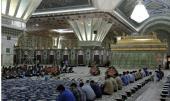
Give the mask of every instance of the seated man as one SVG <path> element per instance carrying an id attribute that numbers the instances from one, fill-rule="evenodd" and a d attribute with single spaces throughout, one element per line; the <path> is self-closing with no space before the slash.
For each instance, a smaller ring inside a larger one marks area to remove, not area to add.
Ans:
<path id="1" fill-rule="evenodd" d="M 115 77 L 116 74 L 117 76 L 118 72 L 115 67 L 109 67 L 106 72 L 105 75 L 108 75 L 112 77 Z"/>
<path id="2" fill-rule="evenodd" d="M 155 69 L 154 77 L 154 81 L 159 81 L 160 76 L 157 69 L 156 71 Z"/>
<path id="3" fill-rule="evenodd" d="M 82 89 L 81 87 L 77 87 L 77 88 L 80 93 L 81 97 L 81 101 L 86 101 L 87 97 L 86 99 L 86 94 Z M 81 83 L 82 83 L 82 82 L 81 81 Z"/>
<path id="4" fill-rule="evenodd" d="M 130 74 L 128 70 L 126 73 L 126 78 L 128 79 L 128 83 L 130 83 Z"/>
<path id="5" fill-rule="evenodd" d="M 60 93 L 58 96 L 57 101 L 76 101 L 76 100 L 73 94 L 70 90 L 65 88 L 63 85 L 59 85 L 57 88 L 57 89 Z"/>
<path id="6" fill-rule="evenodd" d="M 81 101 L 81 95 L 77 87 L 77 84 L 76 83 L 72 83 L 70 86 L 70 89 L 74 95 L 76 99 L 76 101 Z"/>
<path id="7" fill-rule="evenodd" d="M 90 74 L 94 76 L 101 74 L 100 73 L 100 71 L 98 67 L 94 66 L 93 65 L 90 69 Z"/>
<path id="8" fill-rule="evenodd" d="M 161 69 L 160 67 L 159 70 L 160 71 L 158 71 L 160 75 L 160 79 L 161 81 L 164 76 L 164 73 Z"/>
<path id="9" fill-rule="evenodd" d="M 136 71 L 134 71 L 135 81 L 139 80 L 139 73 Z"/>
<path id="10" fill-rule="evenodd" d="M 118 90 L 118 85 L 116 79 L 112 77 L 110 77 L 111 82 L 112 81 L 114 93 L 115 92 L 119 91 Z"/>
<path id="11" fill-rule="evenodd" d="M 88 83 L 87 80 L 85 84 L 84 83 L 80 83 L 80 86 L 85 93 L 86 95 L 87 101 L 94 101 L 96 97 L 95 93 L 91 87 Z"/>
<path id="12" fill-rule="evenodd" d="M 145 71 L 146 76 L 150 75 L 149 74 L 149 72 L 147 68 L 143 68 L 144 73 Z"/>
<path id="13" fill-rule="evenodd" d="M 144 70 L 142 68 L 141 74 L 142 72 L 142 78 L 146 76 L 146 74 Z"/>
<path id="14" fill-rule="evenodd" d="M 163 71 L 160 70 L 162 69 L 159 69 L 155 71 L 155 79 L 156 81 L 160 81 L 163 77 L 164 75 Z"/>
<path id="15" fill-rule="evenodd" d="M 102 96 L 102 92 L 100 86 L 95 82 L 93 81 L 95 80 L 91 80 L 90 83 L 91 88 L 92 88 L 95 93 L 97 98 L 101 98 Z"/>
<path id="16" fill-rule="evenodd" d="M 103 86 L 103 94 L 110 95 L 112 95 L 113 91 L 114 93 L 114 88 L 111 80 L 109 74 L 108 76 L 107 74 L 106 79 Z"/>
<path id="17" fill-rule="evenodd" d="M 121 79 L 122 81 L 124 86 L 127 86 L 129 83 L 126 73 L 127 72 L 123 72 L 123 76 L 122 74 Z"/>
<path id="18" fill-rule="evenodd" d="M 129 75 L 130 77 L 130 83 L 134 83 L 135 81 L 134 73 L 132 72 L 131 71 Z"/>
<path id="19" fill-rule="evenodd" d="M 142 73 L 140 68 L 138 71 L 139 79 L 142 79 Z"/>
<path id="20" fill-rule="evenodd" d="M 118 90 L 121 90 L 123 85 L 122 81 L 120 77 L 122 76 L 120 75 L 115 78 L 118 85 Z"/>

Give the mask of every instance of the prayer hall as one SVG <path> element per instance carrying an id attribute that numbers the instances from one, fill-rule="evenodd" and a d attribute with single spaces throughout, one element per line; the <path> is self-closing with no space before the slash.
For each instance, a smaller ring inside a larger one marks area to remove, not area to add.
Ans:
<path id="1" fill-rule="evenodd" d="M 1 101 L 170 101 L 170 0 L 1 0 L 1 52 L 0 60 L 1 68 Z"/>

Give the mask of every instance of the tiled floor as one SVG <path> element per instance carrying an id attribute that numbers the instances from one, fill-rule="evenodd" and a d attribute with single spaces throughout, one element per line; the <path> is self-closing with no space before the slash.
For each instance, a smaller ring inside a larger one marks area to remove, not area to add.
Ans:
<path id="1" fill-rule="evenodd" d="M 164 81 L 165 82 L 167 74 L 168 75 L 170 75 L 170 71 L 168 70 L 163 72 L 165 73 L 165 77 L 162 81 L 158 82 L 153 82 L 151 83 L 149 88 L 140 95 L 136 100 L 137 101 L 160 101 L 160 93 L 163 86 Z"/>
<path id="2" fill-rule="evenodd" d="M 160 94 L 161 86 L 161 82 L 157 83 L 153 83 L 153 82 L 148 86 L 150 86 L 147 90 L 142 93 L 136 100 L 137 101 L 161 101 L 159 100 L 160 98 Z"/>

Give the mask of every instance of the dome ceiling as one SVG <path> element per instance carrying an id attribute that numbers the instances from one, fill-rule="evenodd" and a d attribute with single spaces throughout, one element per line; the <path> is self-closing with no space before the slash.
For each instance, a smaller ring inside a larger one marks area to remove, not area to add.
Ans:
<path id="1" fill-rule="evenodd" d="M 164 20 L 167 18 L 165 17 L 170 17 L 170 1 L 168 0 L 143 0 L 143 2 L 150 16 L 148 19 L 141 23 L 138 23 L 130 19 L 130 15 L 131 15 L 134 8 L 137 3 L 137 1 L 135 0 L 125 0 L 116 8 L 116 12 L 117 12 L 126 20 L 137 30 L 135 31 L 139 31 L 142 30 L 142 26 L 143 27 L 147 24 L 152 23 L 149 21 L 151 21 L 156 18 L 156 19 L 155 21 L 157 20 Z M 157 18 L 160 17 L 159 19 L 157 19 Z M 166 16 L 164 17 L 161 16 Z"/>

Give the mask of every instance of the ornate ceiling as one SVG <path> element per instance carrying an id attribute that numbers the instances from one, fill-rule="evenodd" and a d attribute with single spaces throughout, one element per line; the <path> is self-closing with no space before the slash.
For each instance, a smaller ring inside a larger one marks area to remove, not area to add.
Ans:
<path id="1" fill-rule="evenodd" d="M 25 22 L 27 21 L 32 13 L 41 2 L 41 0 L 2 0 L 1 9 L 1 14 L 6 17 L 13 18 L 14 20 L 14 18 Z"/>
<path id="2" fill-rule="evenodd" d="M 88 7 L 92 5 L 92 4 L 91 0 L 43 0 L 42 2 L 36 10 L 35 12 L 49 11 L 56 10 L 60 10 L 63 9 L 61 10 L 66 9 L 77 8 Z"/>
<path id="3" fill-rule="evenodd" d="M 144 2 L 146 6 L 146 8 L 147 8 L 149 13 L 152 18 L 152 16 L 165 15 L 169 15 L 170 13 L 170 0 L 144 0 Z"/>
<path id="4" fill-rule="evenodd" d="M 150 15 L 150 17 L 162 15 L 169 15 L 170 13 L 170 1 L 168 0 L 143 0 L 143 2 L 147 9 Z M 124 0 L 121 5 L 119 5 L 118 9 L 121 13 L 122 11 L 122 14 L 128 17 L 130 17 L 130 16 L 132 12 L 132 11 L 137 3 L 136 0 Z"/>
<path id="5" fill-rule="evenodd" d="M 115 41 L 115 36 L 120 36 L 126 34 L 139 33 L 143 33 L 148 32 L 148 29 L 152 29 L 153 32 L 159 25 L 163 25 L 162 27 L 166 26 L 164 27 L 166 28 L 162 30 L 169 30 L 170 15 L 170 0 L 143 0 L 144 3 L 150 15 L 148 19 L 141 23 L 137 23 L 129 18 L 136 4 L 136 0 L 106 0 L 108 1 L 102 0 L 42 0 L 42 2 L 36 10 L 36 11 L 28 22 L 27 25 L 27 31 L 32 32 L 36 31 L 36 33 L 40 33 L 45 32 L 44 34 L 49 34 L 51 29 L 66 29 L 71 28 L 70 23 L 69 25 L 68 20 L 79 19 L 84 18 L 88 18 L 101 17 L 112 22 L 113 24 L 110 29 L 103 42 L 106 42 L 106 40 L 110 40 L 111 43 L 114 39 Z M 55 11 L 55 13 L 43 14 L 38 15 L 38 13 L 48 12 L 51 11 Z M 78 39 L 74 33 L 69 33 L 74 40 L 76 38 Z M 95 8 L 92 10 L 85 10 L 81 11 L 82 8 Z M 66 12 L 62 12 L 65 11 L 70 9 L 70 11 Z M 72 9 L 76 9 L 75 11 L 71 11 L 71 10 Z M 63 34 L 68 36 L 68 32 L 67 34 Z"/>
<path id="6" fill-rule="evenodd" d="M 146 9 L 147 9 L 150 16 L 148 19 L 141 23 L 137 23 L 134 21 L 130 19 L 130 15 L 131 15 L 134 8 L 137 3 L 137 0 L 124 0 L 116 9 L 117 12 L 126 20 L 131 24 L 128 25 L 132 25 L 136 31 L 141 32 L 141 30 L 143 30 L 145 26 L 153 22 L 155 22 L 159 21 L 160 24 L 160 21 L 167 20 L 169 21 L 170 15 L 170 1 L 168 0 L 143 0 L 143 2 L 146 7 Z M 162 21 L 161 23 L 163 23 Z M 143 32 L 145 32 L 144 30 Z"/>

